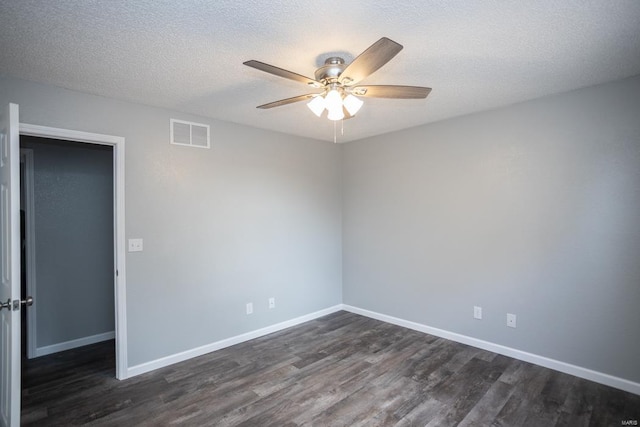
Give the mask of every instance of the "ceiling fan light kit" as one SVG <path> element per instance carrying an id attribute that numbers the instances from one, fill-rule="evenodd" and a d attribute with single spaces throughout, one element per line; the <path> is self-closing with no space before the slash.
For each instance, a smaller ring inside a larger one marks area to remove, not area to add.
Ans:
<path id="1" fill-rule="evenodd" d="M 330 120 L 340 120 L 346 117 L 344 110 L 348 113 L 349 117 L 353 117 L 360 109 L 364 102 L 353 95 L 346 92 L 343 88 L 339 87 L 317 95 L 313 97 L 311 101 L 306 105 L 316 116 L 320 117 L 326 108 L 328 113 L 326 117 Z"/>
<path id="2" fill-rule="evenodd" d="M 256 108 L 266 109 L 308 100 L 307 106 L 316 116 L 321 117 L 326 108 L 328 120 L 335 121 L 352 118 L 360 109 L 364 103 L 359 97 L 391 98 L 400 99 L 424 99 L 430 93 L 431 88 L 414 86 L 378 85 L 357 86 L 358 83 L 376 71 L 398 54 L 403 46 L 387 38 L 383 37 L 368 48 L 347 65 L 342 57 L 331 57 L 326 59 L 324 65 L 316 70 L 314 74 L 314 79 L 271 65 L 255 60 L 245 61 L 244 65 L 281 77 L 307 84 L 311 88 L 324 90 L 322 92 L 306 94 L 261 105 Z"/>

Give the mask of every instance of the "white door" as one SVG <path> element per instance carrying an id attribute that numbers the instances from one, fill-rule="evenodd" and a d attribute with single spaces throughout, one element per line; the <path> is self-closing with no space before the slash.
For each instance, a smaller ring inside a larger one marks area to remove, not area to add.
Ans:
<path id="1" fill-rule="evenodd" d="M 0 301 L 3 307 L 0 312 L 0 426 L 20 426 L 20 378 L 21 373 L 20 360 L 20 319 L 20 247 L 19 160 L 19 109 L 17 104 L 10 104 L 1 111 L 0 122 L 0 200 L 1 267 Z M 16 300 L 18 306 L 13 310 Z"/>

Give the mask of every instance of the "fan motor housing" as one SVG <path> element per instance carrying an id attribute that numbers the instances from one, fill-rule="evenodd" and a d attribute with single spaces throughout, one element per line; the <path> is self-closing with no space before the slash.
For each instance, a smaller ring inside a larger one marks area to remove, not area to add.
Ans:
<path id="1" fill-rule="evenodd" d="M 316 80 L 327 83 L 333 82 L 337 81 L 338 77 L 339 77 L 346 67 L 344 59 L 339 57 L 330 57 L 325 60 L 325 65 L 319 68 L 315 72 L 315 76 Z"/>

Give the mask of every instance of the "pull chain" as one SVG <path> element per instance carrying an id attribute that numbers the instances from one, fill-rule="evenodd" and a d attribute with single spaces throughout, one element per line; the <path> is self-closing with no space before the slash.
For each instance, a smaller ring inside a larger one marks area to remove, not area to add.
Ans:
<path id="1" fill-rule="evenodd" d="M 333 121 L 334 125 L 334 143 L 337 143 L 337 126 L 336 122 L 338 121 Z M 341 124 L 341 136 L 344 136 L 344 120 L 340 120 Z"/>

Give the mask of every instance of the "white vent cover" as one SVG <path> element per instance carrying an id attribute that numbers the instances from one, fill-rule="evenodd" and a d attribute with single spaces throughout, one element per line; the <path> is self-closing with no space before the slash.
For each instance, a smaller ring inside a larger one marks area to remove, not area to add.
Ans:
<path id="1" fill-rule="evenodd" d="M 170 119 L 170 124 L 171 144 L 195 147 L 204 148 L 210 148 L 210 129 L 209 125 L 185 121 L 174 119 Z"/>

